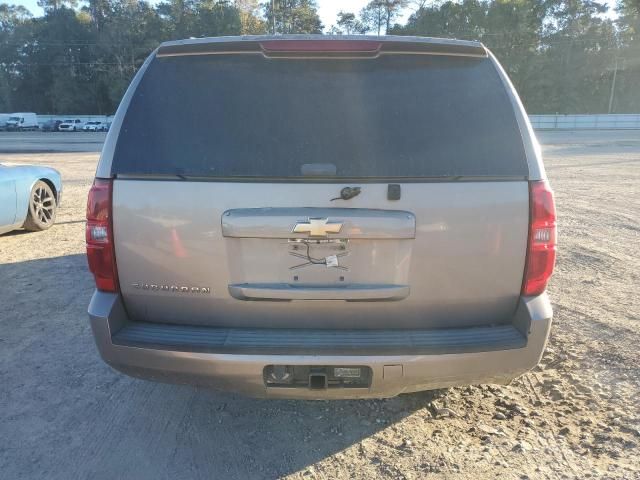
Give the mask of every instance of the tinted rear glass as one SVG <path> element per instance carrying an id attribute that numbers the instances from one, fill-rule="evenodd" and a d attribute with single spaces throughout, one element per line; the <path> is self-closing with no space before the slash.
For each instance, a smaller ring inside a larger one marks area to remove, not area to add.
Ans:
<path id="1" fill-rule="evenodd" d="M 486 176 L 526 176 L 528 171 L 523 145 L 512 107 L 495 69 L 488 59 L 423 55 L 388 55 L 375 59 L 267 59 L 259 55 L 213 55 L 157 58 L 151 63 L 132 99 L 120 132 L 112 165 L 112 174 L 176 174 L 218 177 L 302 177 L 303 164 L 333 164 L 338 178 Z"/>

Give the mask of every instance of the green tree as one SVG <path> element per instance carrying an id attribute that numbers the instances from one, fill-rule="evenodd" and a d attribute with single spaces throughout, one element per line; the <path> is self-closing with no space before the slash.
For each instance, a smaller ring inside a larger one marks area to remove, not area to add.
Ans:
<path id="1" fill-rule="evenodd" d="M 383 28 L 386 34 L 390 33 L 392 24 L 408 5 L 408 0 L 372 0 L 363 8 L 360 15 L 362 19 L 362 23 L 370 30 L 375 30 L 379 36 Z"/>
<path id="2" fill-rule="evenodd" d="M 0 31 L 4 34 L 9 34 L 14 31 L 19 26 L 32 18 L 32 14 L 25 7 L 18 5 L 10 5 L 6 3 L 0 3 Z"/>
<path id="3" fill-rule="evenodd" d="M 88 12 L 95 26 L 96 30 L 101 31 L 106 19 L 111 13 L 111 0 L 88 0 L 88 7 L 85 7 L 82 9 Z"/>
<path id="4" fill-rule="evenodd" d="M 370 30 L 376 31 L 378 36 L 380 35 L 383 27 L 386 23 L 386 12 L 383 0 L 372 0 L 361 10 L 360 15 L 363 24 Z"/>
<path id="5" fill-rule="evenodd" d="M 349 35 L 356 34 L 362 34 L 367 32 L 369 27 L 365 25 L 358 19 L 354 13 L 340 11 L 337 16 L 336 25 L 332 29 L 332 33 Z"/>
<path id="6" fill-rule="evenodd" d="M 163 40 L 191 37 L 263 33 L 274 21 L 277 33 L 321 33 L 322 29 L 315 2 L 310 0 L 275 0 L 260 4 L 257 0 L 167 0 L 154 7 L 146 0 L 85 0 L 83 7 L 77 11 L 75 0 L 41 0 L 46 15 L 35 19 L 22 7 L 0 3 L 0 110 L 9 111 L 29 110 L 41 113 L 113 113 L 131 79 L 146 57 Z M 640 2 L 636 0 L 618 0 L 617 18 L 613 20 L 604 15 L 607 6 L 593 0 L 466 0 L 435 2 L 416 0 L 411 4 L 416 9 L 404 26 L 394 24 L 407 2 L 396 0 L 372 0 L 357 18 L 353 13 L 340 12 L 332 32 L 351 34 L 370 29 L 378 33 L 436 36 L 480 40 L 490 48 L 508 71 L 530 113 L 590 113 L 607 112 L 610 102 L 613 112 L 640 112 Z"/>
<path id="7" fill-rule="evenodd" d="M 22 54 L 22 46 L 29 40 L 29 29 L 32 19 L 31 13 L 25 7 L 1 3 L 0 9 L 0 111 L 6 112 L 14 110 L 13 105 L 14 91 L 20 75 L 20 64 L 25 60 Z"/>
<path id="8" fill-rule="evenodd" d="M 408 5 L 408 0 L 381 0 L 383 4 L 385 12 L 385 32 L 389 33 L 391 28 L 392 22 L 394 22 L 401 13 L 404 8 Z"/>
<path id="9" fill-rule="evenodd" d="M 162 41 L 169 38 L 168 29 L 160 17 L 157 11 L 147 3 L 128 0 L 111 0 L 110 4 L 109 13 L 105 20 L 102 30 L 96 35 L 97 49 L 95 53 L 96 61 L 93 67 L 96 108 L 102 113 L 113 113 L 123 93 L 137 70 L 149 54 Z"/>
<path id="10" fill-rule="evenodd" d="M 188 32 L 189 36 L 202 37 L 216 36 L 237 35 L 241 34 L 242 25 L 240 16 L 240 12 L 234 5 L 227 1 L 204 0 L 195 4 L 195 17 L 190 31 Z"/>
<path id="11" fill-rule="evenodd" d="M 534 88 L 535 92 L 528 89 L 528 95 L 542 111 L 553 111 L 581 113 L 607 113 L 609 93 L 613 69 L 612 60 L 616 57 L 617 43 L 613 23 L 601 16 L 607 10 L 606 6 L 597 2 L 586 0 L 558 0 L 550 4 L 550 16 L 553 21 L 546 27 L 542 41 L 541 63 L 548 77 L 538 81 Z"/>
<path id="12" fill-rule="evenodd" d="M 602 17 L 607 7 L 590 0 L 494 0 L 490 1 L 464 0 L 458 4 L 450 1 L 441 4 L 424 6 L 411 15 L 406 25 L 393 27 L 394 34 L 425 35 L 480 40 L 490 48 L 506 69 L 519 92 L 529 113 L 591 113 L 606 112 L 617 47 L 616 31 L 612 21 Z"/>
<path id="13" fill-rule="evenodd" d="M 260 5 L 258 0 L 236 0 L 235 5 L 239 12 L 241 27 L 241 34 L 246 35 L 254 35 L 267 33 L 267 26 L 265 21 L 261 17 Z"/>
<path id="14" fill-rule="evenodd" d="M 277 33 L 284 34 L 306 33 L 307 34 L 318 34 L 322 33 L 323 27 L 317 11 L 317 6 L 315 0 L 272 0 L 274 1 L 264 3 L 263 7 L 268 26 Z"/>
<path id="15" fill-rule="evenodd" d="M 75 8 L 78 4 L 78 0 L 38 0 L 37 5 L 42 8 L 46 11 L 56 11 L 62 7 Z"/>
<path id="16" fill-rule="evenodd" d="M 168 37 L 176 39 L 187 38 L 193 30 L 196 19 L 196 4 L 195 0 L 169 0 L 169 1 L 158 4 L 156 10 L 160 16 L 164 21 Z"/>
<path id="17" fill-rule="evenodd" d="M 629 113 L 640 112 L 640 0 L 619 0 L 617 8 L 618 17 L 616 21 L 621 43 L 616 59 L 611 59 L 613 68 L 618 67 L 615 86 L 613 82 L 613 70 L 611 76 L 612 94 L 614 112 Z"/>
<path id="18" fill-rule="evenodd" d="M 242 33 L 242 23 L 239 9 L 229 1 L 223 0 L 169 0 L 168 2 L 160 3 L 157 7 L 157 12 L 164 21 L 166 37 L 172 39 L 181 39 L 191 37 L 197 37 L 227 35 L 236 35 Z"/>
<path id="19" fill-rule="evenodd" d="M 44 17 L 33 20 L 29 37 L 21 49 L 21 54 L 26 60 L 20 64 L 20 80 L 17 84 L 14 93 L 14 99 L 28 110 L 45 113 L 52 112 L 69 112 L 84 113 L 92 110 L 91 93 L 87 86 L 91 84 L 92 72 L 92 61 L 95 55 L 94 44 L 89 24 L 72 9 L 62 6 L 47 11 Z"/>

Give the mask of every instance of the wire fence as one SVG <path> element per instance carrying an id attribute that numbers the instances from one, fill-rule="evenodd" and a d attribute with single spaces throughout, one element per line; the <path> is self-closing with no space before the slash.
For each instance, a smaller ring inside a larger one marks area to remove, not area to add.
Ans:
<path id="1" fill-rule="evenodd" d="M 640 129 L 640 114 L 604 114 L 582 115 L 530 115 L 529 117 L 534 129 L 543 130 L 578 130 L 601 129 Z"/>
<path id="2" fill-rule="evenodd" d="M 640 114 L 582 114 L 570 115 L 555 114 L 551 115 L 528 115 L 534 129 L 539 130 L 581 130 L 614 129 L 640 130 Z M 38 115 L 38 122 L 41 124 L 51 120 L 56 120 L 79 119 L 85 123 L 91 121 L 98 121 L 106 123 L 111 123 L 113 116 L 101 115 L 78 115 L 70 114 L 68 115 Z"/>

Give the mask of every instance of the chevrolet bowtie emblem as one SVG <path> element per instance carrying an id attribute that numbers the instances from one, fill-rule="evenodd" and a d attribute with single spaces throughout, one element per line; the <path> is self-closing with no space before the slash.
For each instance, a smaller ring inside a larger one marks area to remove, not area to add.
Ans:
<path id="1" fill-rule="evenodd" d="M 297 222 L 293 230 L 293 233 L 307 233 L 312 237 L 325 237 L 330 233 L 334 234 L 339 233 L 343 225 L 343 222 L 331 222 L 331 224 L 327 218 L 309 218 L 307 222 Z"/>

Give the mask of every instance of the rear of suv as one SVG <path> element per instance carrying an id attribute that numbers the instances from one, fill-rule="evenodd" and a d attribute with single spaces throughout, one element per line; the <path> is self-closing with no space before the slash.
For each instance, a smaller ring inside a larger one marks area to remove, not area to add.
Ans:
<path id="1" fill-rule="evenodd" d="M 87 208 L 87 255 L 97 286 L 88 309 L 99 353 L 108 364 L 129 375 L 153 380 L 214 386 L 258 396 L 298 398 L 367 398 L 474 383 L 506 383 L 539 363 L 549 332 L 553 313 L 545 289 L 554 266 L 556 245 L 555 208 L 536 140 L 516 92 L 493 55 L 481 43 L 416 37 L 282 36 L 200 39 L 163 43 L 147 60 L 125 94 L 104 145 Z"/>

